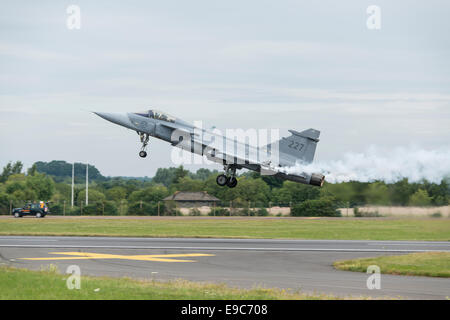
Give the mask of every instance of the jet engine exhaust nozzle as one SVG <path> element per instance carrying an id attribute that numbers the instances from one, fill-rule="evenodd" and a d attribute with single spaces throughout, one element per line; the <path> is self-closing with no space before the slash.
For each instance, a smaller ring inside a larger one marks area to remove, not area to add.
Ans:
<path id="1" fill-rule="evenodd" d="M 314 173 L 311 175 L 310 184 L 313 185 L 317 186 L 322 187 L 324 183 L 325 177 L 324 175 L 316 173 Z"/>

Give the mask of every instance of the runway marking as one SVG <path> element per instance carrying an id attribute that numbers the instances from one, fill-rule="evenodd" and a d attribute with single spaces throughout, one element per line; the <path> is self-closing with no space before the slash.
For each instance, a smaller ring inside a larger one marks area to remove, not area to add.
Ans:
<path id="1" fill-rule="evenodd" d="M 197 262 L 194 260 L 174 259 L 172 258 L 185 257 L 193 257 L 212 256 L 216 256 L 213 254 L 191 253 L 183 254 L 164 254 L 142 255 L 128 255 L 106 254 L 99 253 L 77 252 L 49 252 L 49 254 L 66 255 L 70 257 L 54 257 L 32 258 L 19 258 L 25 260 L 79 260 L 102 259 L 120 259 L 129 260 L 146 261 L 169 262 Z"/>
<path id="2" fill-rule="evenodd" d="M 265 247 L 199 247 L 177 246 L 126 246 L 104 245 L 25 245 L 27 244 L 19 245 L 10 244 L 8 245 L 0 245 L 0 247 L 15 248 L 61 248 L 68 249 L 72 248 L 109 249 L 159 249 L 182 250 L 212 250 L 249 251 L 289 251 L 296 252 L 294 251 L 327 252 L 325 251 L 334 252 L 450 252 L 450 250 L 446 249 L 398 249 L 394 248 L 388 249 L 364 248 L 303 248 L 299 247 L 297 248 L 273 247 L 269 248 Z"/>

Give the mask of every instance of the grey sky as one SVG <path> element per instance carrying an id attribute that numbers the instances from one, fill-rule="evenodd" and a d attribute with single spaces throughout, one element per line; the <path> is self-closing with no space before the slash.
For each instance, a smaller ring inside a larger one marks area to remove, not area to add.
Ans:
<path id="1" fill-rule="evenodd" d="M 205 127 L 214 125 L 220 128 L 273 128 L 302 130 L 313 126 L 323 132 L 315 158 L 322 160 L 341 158 L 348 151 L 362 152 L 370 145 L 392 148 L 412 144 L 429 149 L 450 147 L 450 3 L 445 1 L 173 1 L 11 1 L 0 6 L 0 166 L 11 160 L 22 160 L 28 165 L 39 160 L 90 161 L 106 175 L 152 176 L 157 168 L 170 166 L 170 145 L 151 139 L 149 159 L 138 158 L 139 142 L 135 133 L 100 119 L 87 111 L 129 112 L 157 108 L 189 121 L 203 120 Z M 67 30 L 67 7 L 72 3 L 81 7 L 81 30 Z M 368 30 L 366 8 L 373 3 L 381 8 L 381 30 Z"/>

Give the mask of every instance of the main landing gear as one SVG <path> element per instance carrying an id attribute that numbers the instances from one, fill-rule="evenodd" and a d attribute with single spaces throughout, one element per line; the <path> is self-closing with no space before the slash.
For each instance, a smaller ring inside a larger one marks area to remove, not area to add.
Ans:
<path id="1" fill-rule="evenodd" d="M 140 132 L 138 132 L 139 136 L 140 136 L 140 140 L 142 144 L 142 147 L 140 153 L 139 151 L 139 156 L 143 158 L 145 158 L 147 155 L 146 149 L 149 141 L 149 134 Z"/>
<path id="2" fill-rule="evenodd" d="M 236 187 L 238 180 L 237 182 L 236 175 L 236 167 L 234 166 L 226 165 L 224 169 L 225 169 L 225 174 L 220 174 L 222 175 L 217 176 L 216 181 L 219 186 L 223 186 L 227 185 L 228 187 L 232 188 Z"/>

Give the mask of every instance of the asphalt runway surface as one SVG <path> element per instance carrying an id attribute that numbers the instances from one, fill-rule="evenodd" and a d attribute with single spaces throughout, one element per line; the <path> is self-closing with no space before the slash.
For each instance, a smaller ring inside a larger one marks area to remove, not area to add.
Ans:
<path id="1" fill-rule="evenodd" d="M 441 278 L 387 275 L 381 274 L 381 289 L 368 290 L 366 283 L 369 274 L 336 270 L 331 264 L 337 260 L 432 251 L 450 251 L 450 242 L 392 241 L 301 240 L 236 239 L 162 238 L 83 237 L 60 237 L 0 236 L 0 264 L 37 270 L 50 264 L 56 264 L 61 272 L 65 272 L 69 265 L 79 265 L 82 275 L 110 276 L 160 280 L 181 279 L 206 282 L 225 283 L 232 286 L 248 288 L 257 287 L 267 287 L 288 288 L 308 293 L 329 294 L 340 296 L 354 296 L 417 299 L 445 299 L 450 296 L 450 279 Z"/>

